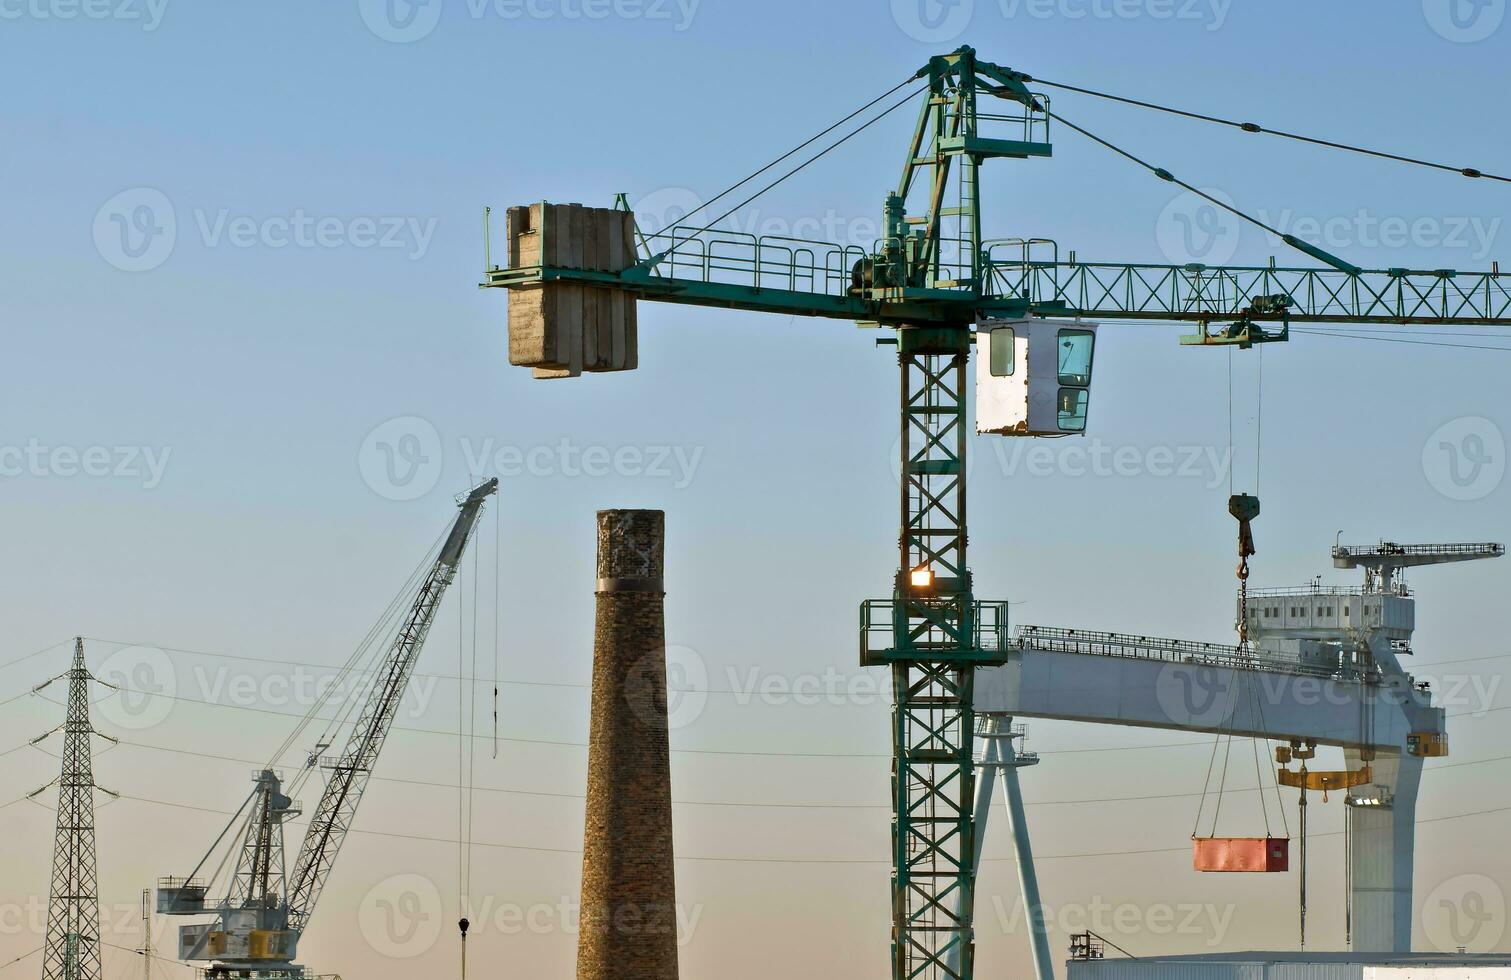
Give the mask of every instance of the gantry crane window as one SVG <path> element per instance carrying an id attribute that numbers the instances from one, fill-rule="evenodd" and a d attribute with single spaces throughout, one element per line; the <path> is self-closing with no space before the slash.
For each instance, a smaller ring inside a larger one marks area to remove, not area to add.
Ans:
<path id="1" fill-rule="evenodd" d="M 1058 365 L 1059 381 L 1061 385 L 1081 387 L 1088 387 L 1090 383 L 1094 342 L 1094 333 L 1086 330 L 1060 330 L 1059 335 L 1059 354 Z"/>
<path id="2" fill-rule="evenodd" d="M 1016 339 L 1016 331 L 1011 327 L 997 327 L 990 332 L 990 371 L 993 377 L 1011 377 L 1015 372 L 1015 361 L 1014 350 Z"/>
<path id="3" fill-rule="evenodd" d="M 1067 388 L 1060 389 L 1058 419 L 1058 424 L 1061 431 L 1074 432 L 1084 431 L 1086 424 L 1089 399 L 1089 391 L 1084 388 Z"/>

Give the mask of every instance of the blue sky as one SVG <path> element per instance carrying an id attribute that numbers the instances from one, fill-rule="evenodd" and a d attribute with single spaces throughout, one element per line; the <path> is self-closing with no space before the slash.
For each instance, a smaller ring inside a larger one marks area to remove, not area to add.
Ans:
<path id="1" fill-rule="evenodd" d="M 855 660 L 855 603 L 887 591 L 895 557 L 895 365 L 849 324 L 642 304 L 639 372 L 545 385 L 505 363 L 505 297 L 480 290 L 483 210 L 543 199 L 605 205 L 621 190 L 652 212 L 711 195 L 957 45 L 1042 77 L 1491 171 L 1511 170 L 1501 103 L 1511 32 L 1503 1 L 975 0 L 813 4 L 703 0 L 209 4 L 0 0 L 3 220 L 0 225 L 6 379 L 0 402 L 7 661 L 79 633 L 163 649 L 179 693 L 226 701 L 226 667 L 256 690 L 285 668 L 176 652 L 169 648 L 325 665 L 340 662 L 420 557 L 474 471 L 502 477 L 498 607 L 501 672 L 512 681 L 580 685 L 589 674 L 592 513 L 603 506 L 668 510 L 669 632 L 679 666 L 716 688 L 837 676 L 843 704 L 711 695 L 676 733 L 678 800 L 865 804 L 863 809 L 679 806 L 679 849 L 693 858 L 822 858 L 810 865 L 682 861 L 678 887 L 700 916 L 682 955 L 687 974 L 819 976 L 885 969 L 887 707 Z M 1233 525 L 1226 513 L 1228 355 L 1177 347 L 1178 326 L 1129 324 L 1103 330 L 1088 437 L 1042 448 L 977 440 L 971 545 L 979 595 L 1013 599 L 1015 620 L 1222 640 L 1231 635 Z M 1300 583 L 1325 570 L 1331 540 L 1507 540 L 1505 354 L 1309 335 L 1266 351 L 1257 585 Z M 1058 93 L 1056 111 L 1360 266 L 1482 269 L 1511 254 L 1505 187 L 1156 116 Z M 180 809 L 125 799 L 100 813 L 103 897 L 133 907 L 138 888 L 198 857 L 221 818 L 244 794 L 248 766 L 161 749 L 262 760 L 288 729 L 277 716 L 184 703 L 101 762 L 100 781 Z M 584 737 L 585 690 L 513 685 L 504 693 L 504 745 L 478 782 L 555 796 L 484 794 L 478 839 L 548 850 L 480 850 L 474 881 L 495 904 L 544 909 L 575 891 L 584 757 L 566 743 Z M 1026 778 L 1044 855 L 1183 846 L 1199 788 L 1201 751 L 1123 748 L 1180 741 L 1168 735 L 1048 724 L 1033 727 L 1048 762 Z M 989 234 L 1053 238 L 1085 260 L 1180 261 L 1182 204 L 1169 186 L 1062 128 L 1053 160 L 990 165 L 984 187 Z M 1045 860 L 1046 900 L 1071 910 L 1128 902 L 1141 914 L 1123 944 L 1140 952 L 1289 942 L 1293 882 L 1202 881 L 1178 854 Z M 314 967 L 384 977 L 452 963 L 451 931 L 395 948 L 361 917 L 417 874 L 434 889 L 438 924 L 455 919 L 455 848 L 372 835 L 352 840 L 304 952 Z M 902 157 L 910 119 L 899 113 L 734 217 L 735 228 L 869 235 Z M 1511 568 L 1502 561 L 1419 573 L 1421 661 L 1508 654 L 1495 619 Z M 1473 870 L 1511 889 L 1511 866 L 1485 849 L 1505 814 L 1424 826 L 1418 854 L 1419 893 Z M 359 825 L 377 832 L 454 836 L 452 792 L 377 784 Z M 27 803 L 4 811 L 5 902 L 45 897 L 49 814 Z M 546 913 L 542 929 L 484 928 L 473 947 L 539 976 L 569 970 L 574 939 Z M 1510 806 L 1498 762 L 1430 775 L 1424 816 Z M 454 771 L 455 740 L 411 733 L 394 738 L 384 771 L 420 780 Z M 1219 223 L 1204 244 L 1241 264 L 1297 260 L 1257 230 Z M 1 751 L 56 723 L 56 706 L 28 698 L 0 707 Z M 1454 729 L 1455 762 L 1495 757 L 1508 721 L 1492 712 Z M 1234 910 L 1227 926 L 1172 936 L 1147 923 L 1158 904 Z M 420 484 L 386 486 L 376 446 L 409 436 L 428 461 Z M 1234 360 L 1241 483 L 1247 483 L 1258 359 Z M 989 910 L 979 960 L 1007 970 L 1027 953 L 1022 934 Z M 2 803 L 46 782 L 55 761 L 31 750 L 9 757 Z M 1341 868 L 1317 874 L 1317 936 L 1341 941 Z M 423 669 L 454 676 L 465 619 L 447 610 Z M 439 679 L 410 725 L 456 730 L 456 682 Z M 0 671 L 0 699 L 62 669 L 62 648 Z M 480 538 L 482 613 L 494 607 L 492 523 Z M 995 861 L 982 889 L 1012 907 L 1011 863 Z M 1152 792 L 1172 799 L 1074 808 L 1050 802 Z M 1074 453 L 1131 451 L 1132 469 L 1110 472 Z M 24 929 L 0 932 L 0 959 L 40 941 Z M 839 759 L 706 752 L 843 753 Z M 1471 665 L 1487 685 L 1503 664 Z M 1328 837 L 1319 862 L 1342 865 Z"/>

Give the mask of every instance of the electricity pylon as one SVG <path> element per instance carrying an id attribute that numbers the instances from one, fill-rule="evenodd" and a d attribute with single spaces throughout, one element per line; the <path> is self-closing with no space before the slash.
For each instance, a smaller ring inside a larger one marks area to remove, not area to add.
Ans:
<path id="1" fill-rule="evenodd" d="M 91 736 L 97 734 L 91 726 L 89 711 L 89 682 L 96 680 L 85 664 L 82 639 L 77 637 L 71 669 L 35 688 L 36 692 L 65 677 L 69 680 L 67 716 L 64 725 L 33 740 L 33 745 L 60 730 L 64 733 L 56 823 L 56 832 L 42 980 L 101 980 L 101 965 L 94 801 L 95 785 L 92 768 Z M 44 786 L 30 795 L 36 797 L 49 787 Z"/>

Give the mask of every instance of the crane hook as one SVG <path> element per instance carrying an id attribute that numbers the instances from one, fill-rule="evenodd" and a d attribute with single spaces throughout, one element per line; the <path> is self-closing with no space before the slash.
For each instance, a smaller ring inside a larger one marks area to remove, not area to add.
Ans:
<path id="1" fill-rule="evenodd" d="M 461 980 L 465 980 L 467 960 L 466 955 L 466 944 L 468 931 L 470 924 L 470 920 L 464 916 L 459 919 L 458 924 L 461 941 Z"/>

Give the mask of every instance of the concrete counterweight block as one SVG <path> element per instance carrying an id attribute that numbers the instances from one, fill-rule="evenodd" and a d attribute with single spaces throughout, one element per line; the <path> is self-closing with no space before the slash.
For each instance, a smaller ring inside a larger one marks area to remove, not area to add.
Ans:
<path id="1" fill-rule="evenodd" d="M 596 614 L 578 970 L 578 980 L 678 980 L 678 954 L 668 735 L 663 580 L 664 558 L 664 512 L 648 510 L 611 510 L 598 512 Z"/>
<path id="2" fill-rule="evenodd" d="M 531 367 L 538 378 L 576 377 L 582 373 L 633 370 L 637 365 L 637 320 L 635 295 L 620 288 L 551 281 L 510 289 L 508 311 L 510 364 Z M 636 263 L 633 214 L 624 210 L 543 203 L 508 208 L 509 269 L 543 268 L 617 273 Z"/>

